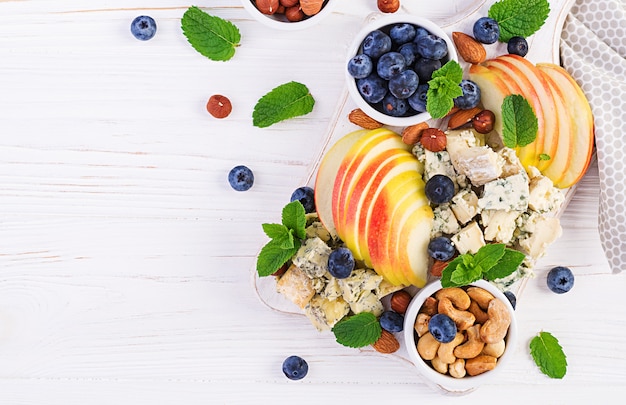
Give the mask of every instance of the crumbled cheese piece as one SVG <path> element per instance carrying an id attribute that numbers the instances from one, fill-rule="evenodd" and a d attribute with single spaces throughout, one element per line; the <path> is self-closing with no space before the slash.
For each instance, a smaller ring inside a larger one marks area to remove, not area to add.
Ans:
<path id="1" fill-rule="evenodd" d="M 441 174 L 450 178 L 454 181 L 457 175 L 450 159 L 450 156 L 447 151 L 433 152 L 425 150 L 425 163 L 424 180 L 426 181 L 437 174 Z"/>
<path id="2" fill-rule="evenodd" d="M 499 155 L 486 145 L 480 147 L 472 147 L 459 151 L 454 162 L 454 167 L 458 173 L 467 177 L 474 186 L 481 186 L 501 176 L 503 161 Z"/>
<path id="3" fill-rule="evenodd" d="M 466 224 L 478 214 L 480 210 L 478 206 L 478 197 L 472 189 L 463 189 L 452 198 L 451 204 L 451 208 L 457 220 L 462 224 Z"/>
<path id="4" fill-rule="evenodd" d="M 357 314 L 363 312 L 368 312 L 372 313 L 377 317 L 381 315 L 384 311 L 384 307 L 382 303 L 378 297 L 374 292 L 370 291 L 365 291 L 360 295 L 356 301 L 349 302 L 350 308 L 353 313 Z"/>
<path id="5" fill-rule="evenodd" d="M 460 254 L 470 253 L 475 254 L 480 248 L 486 244 L 484 238 L 482 231 L 476 221 L 473 221 L 466 226 L 459 232 L 451 237 L 451 239 Z"/>
<path id="6" fill-rule="evenodd" d="M 331 252 L 331 248 L 321 239 L 318 236 L 307 240 L 299 249 L 293 259 L 293 263 L 301 269 L 311 278 L 322 277 L 328 269 L 328 258 Z"/>
<path id="7" fill-rule="evenodd" d="M 342 296 L 342 290 L 340 285 L 338 281 L 335 277 L 330 277 L 327 281 L 324 290 L 319 294 L 323 297 L 330 301 L 334 301 L 337 298 Z"/>
<path id="8" fill-rule="evenodd" d="M 529 189 L 528 183 L 525 174 L 520 173 L 506 178 L 500 178 L 492 181 L 485 184 L 482 195 L 478 202 L 479 208 L 484 209 L 525 211 L 528 207 Z"/>
<path id="9" fill-rule="evenodd" d="M 486 210 L 481 213 L 481 221 L 484 227 L 484 236 L 485 240 L 508 244 L 513 238 L 514 232 L 516 229 L 516 219 L 520 216 L 520 212 L 516 211 Z"/>
<path id="10" fill-rule="evenodd" d="M 556 188 L 551 180 L 539 173 L 529 172 L 531 176 L 529 187 L 529 208 L 540 213 L 555 213 L 560 208 L 564 201 L 564 196 L 560 189 Z"/>
<path id="11" fill-rule="evenodd" d="M 547 247 L 562 235 L 562 229 L 558 218 L 541 216 L 534 213 L 527 217 L 520 228 L 523 233 L 518 237 L 518 243 L 521 251 L 522 251 L 533 259 L 537 259 L 545 254 Z"/>
<path id="12" fill-rule="evenodd" d="M 316 328 L 317 330 L 322 331 L 330 330 L 336 323 L 349 313 L 351 307 L 340 297 L 332 301 L 316 294 L 305 308 L 305 314 Z"/>
<path id="13" fill-rule="evenodd" d="M 279 293 L 282 294 L 301 308 L 304 308 L 315 294 L 315 290 L 313 286 L 313 282 L 309 276 L 302 270 L 298 267 L 292 264 L 276 283 L 276 288 Z"/>
<path id="14" fill-rule="evenodd" d="M 497 152 L 503 162 L 502 167 L 502 177 L 507 177 L 524 172 L 524 168 L 516 153 L 514 149 L 506 147 L 504 147 Z"/>
<path id="15" fill-rule="evenodd" d="M 327 244 L 332 238 L 331 235 L 321 222 L 315 221 L 310 224 L 306 229 L 306 238 L 309 239 L 313 238 L 318 237 Z"/>
<path id="16" fill-rule="evenodd" d="M 342 296 L 345 301 L 349 303 L 356 302 L 364 292 L 369 292 L 376 289 L 382 281 L 382 277 L 372 270 L 368 269 L 355 269 L 348 278 L 339 279 L 339 284 L 342 290 Z"/>
<path id="17" fill-rule="evenodd" d="M 433 219 L 431 233 L 431 238 L 441 236 L 444 234 L 453 234 L 460 231 L 460 226 L 449 204 L 441 204 L 433 209 Z"/>
<path id="18" fill-rule="evenodd" d="M 376 294 L 379 299 L 381 299 L 386 296 L 402 289 L 406 287 L 407 286 L 401 285 L 395 285 L 384 279 L 383 279 L 376 289 L 374 289 L 374 293 Z"/>

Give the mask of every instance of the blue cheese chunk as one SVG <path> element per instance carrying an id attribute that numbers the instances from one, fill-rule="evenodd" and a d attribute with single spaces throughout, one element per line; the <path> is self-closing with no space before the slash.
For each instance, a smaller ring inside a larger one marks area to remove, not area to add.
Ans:
<path id="1" fill-rule="evenodd" d="M 332 238 L 331 235 L 321 222 L 317 221 L 313 221 L 310 225 L 306 227 L 305 232 L 306 230 L 306 238 L 309 239 L 317 237 L 326 243 L 330 242 Z"/>
<path id="2" fill-rule="evenodd" d="M 483 233 L 476 221 L 472 221 L 459 232 L 451 237 L 453 243 L 460 254 L 470 253 L 475 254 L 480 248 L 486 244 Z"/>
<path id="3" fill-rule="evenodd" d="M 509 211 L 514 210 L 523 212 L 528 208 L 529 188 L 526 175 L 521 173 L 505 178 L 500 178 L 487 183 L 484 186 L 482 195 L 478 202 L 479 209 L 500 210 Z"/>
<path id="4" fill-rule="evenodd" d="M 444 234 L 454 234 L 460 231 L 461 228 L 449 204 L 441 204 L 433 209 L 433 219 L 431 231 L 431 238 L 441 236 Z"/>
<path id="5" fill-rule="evenodd" d="M 451 208 L 457 220 L 462 224 L 466 224 L 474 218 L 480 211 L 478 204 L 478 197 L 472 189 L 463 189 L 456 194 L 452 199 L 451 204 Z"/>
<path id="6" fill-rule="evenodd" d="M 350 312 L 350 306 L 340 297 L 332 301 L 331 301 L 319 295 L 315 295 L 304 309 L 305 314 L 318 331 L 325 331 L 329 330 L 340 320 Z"/>
<path id="7" fill-rule="evenodd" d="M 517 211 L 486 210 L 481 213 L 481 219 L 484 229 L 484 236 L 485 240 L 501 243 L 509 244 L 512 240 L 517 227 L 516 222 L 521 213 Z"/>
<path id="8" fill-rule="evenodd" d="M 320 295 L 330 301 L 333 301 L 338 298 L 342 296 L 342 290 L 340 285 L 338 281 L 335 277 L 330 277 L 325 285 L 324 289 L 320 293 Z"/>
<path id="9" fill-rule="evenodd" d="M 531 278 L 535 276 L 532 270 L 532 264 L 529 258 L 525 258 L 521 265 L 512 273 L 509 276 L 489 281 L 494 285 L 503 292 L 509 289 L 516 282 L 524 278 Z"/>
<path id="10" fill-rule="evenodd" d="M 531 167 L 529 171 L 530 177 L 531 175 L 529 186 L 529 208 L 540 213 L 556 213 L 562 205 L 564 201 L 564 196 L 560 189 L 556 188 L 550 179 L 542 175 L 538 170 L 533 167 Z"/>
<path id="11" fill-rule="evenodd" d="M 523 232 L 518 238 L 518 243 L 520 250 L 529 256 L 533 259 L 537 259 L 543 256 L 548 246 L 561 236 L 562 229 L 558 218 L 543 216 L 534 213 L 527 217 L 519 229 Z"/>
<path id="12" fill-rule="evenodd" d="M 460 150 L 455 159 L 454 163 L 454 167 L 460 175 L 465 175 L 474 186 L 481 186 L 489 182 L 498 178 L 502 173 L 502 168 L 503 162 L 499 155 L 487 146 L 478 146 Z"/>
<path id="13" fill-rule="evenodd" d="M 369 312 L 373 314 L 378 317 L 384 312 L 384 307 L 382 303 L 376 294 L 372 291 L 365 291 L 359 296 L 357 300 L 349 303 L 350 308 L 353 313 L 357 314 L 363 312 Z"/>
<path id="14" fill-rule="evenodd" d="M 301 269 L 311 278 L 321 277 L 328 271 L 328 258 L 331 252 L 331 249 L 323 240 L 317 237 L 306 240 L 304 244 L 298 250 L 293 259 L 293 263 Z"/>
<path id="15" fill-rule="evenodd" d="M 525 170 L 514 149 L 506 147 L 504 147 L 497 152 L 501 159 L 502 165 L 502 173 L 501 177 L 508 177 L 517 174 L 524 173 Z"/>
<path id="16" fill-rule="evenodd" d="M 360 296 L 365 292 L 370 292 L 376 289 L 382 281 L 382 277 L 374 271 L 370 269 L 355 269 L 348 278 L 339 279 L 339 284 L 342 291 L 342 296 L 345 301 L 349 303 L 353 303 L 359 300 Z"/>
<path id="17" fill-rule="evenodd" d="M 452 179 L 455 184 L 455 188 L 458 188 L 456 181 L 457 174 L 451 161 L 449 153 L 447 151 L 433 152 L 426 150 L 424 152 L 425 158 L 424 181 L 426 181 L 435 175 L 439 174 L 444 175 Z"/>

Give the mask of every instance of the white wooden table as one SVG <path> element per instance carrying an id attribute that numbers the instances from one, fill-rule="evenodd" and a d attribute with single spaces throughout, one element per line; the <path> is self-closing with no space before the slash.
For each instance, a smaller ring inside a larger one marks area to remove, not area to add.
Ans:
<path id="1" fill-rule="evenodd" d="M 266 240 L 260 223 L 276 222 L 293 189 L 302 184 L 316 158 L 314 147 L 328 126 L 343 88 L 345 51 L 367 15 L 377 10 L 375 0 L 344 1 L 326 21 L 305 31 L 278 32 L 253 21 L 237 0 L 211 0 L 196 4 L 213 14 L 231 20 L 239 27 L 243 38 L 235 57 L 226 63 L 212 62 L 193 51 L 182 34 L 179 19 L 191 4 L 181 1 L 63 0 L 0 0 L 0 404 L 175 404 L 328 403 L 335 401 L 370 403 L 528 403 L 581 403 L 626 393 L 626 365 L 624 305 L 625 274 L 610 274 L 597 234 L 598 180 L 596 165 L 592 166 L 562 218 L 564 233 L 542 261 L 518 302 L 519 342 L 514 359 L 500 380 L 460 399 L 446 396 L 427 387 L 406 362 L 339 346 L 331 334 L 319 334 L 303 316 L 282 314 L 263 305 L 254 291 L 252 278 L 256 252 Z M 264 129 L 252 127 L 251 112 L 257 99 L 275 86 L 294 79 L 309 86 L 317 104 L 312 114 Z M 539 372 L 528 354 L 528 341 L 542 329 L 557 336 L 569 358 L 568 374 L 563 380 L 550 380 Z M 547 270 L 557 264 L 571 267 L 577 277 L 574 289 L 564 296 L 551 293 L 544 284 Z M 238 164 L 248 165 L 257 176 L 253 189 L 243 193 L 232 191 L 226 179 L 229 169 Z M 157 35 L 147 43 L 135 40 L 129 32 L 130 21 L 139 14 L 150 14 L 158 23 Z M 282 360 L 293 353 L 304 357 L 311 367 L 305 380 L 288 381 L 281 372 Z M 234 104 L 232 116 L 218 121 L 207 114 L 205 104 L 210 94 L 226 94 Z"/>

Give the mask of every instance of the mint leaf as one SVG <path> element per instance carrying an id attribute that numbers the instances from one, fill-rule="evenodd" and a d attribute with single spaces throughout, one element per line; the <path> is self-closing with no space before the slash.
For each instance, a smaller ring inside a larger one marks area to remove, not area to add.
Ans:
<path id="1" fill-rule="evenodd" d="M 285 206 L 282 211 L 282 222 L 285 227 L 293 231 L 293 233 L 297 238 L 304 239 L 306 236 L 306 215 L 305 210 L 302 204 L 299 200 L 295 200 Z"/>
<path id="2" fill-rule="evenodd" d="M 488 11 L 488 16 L 497 21 L 500 28 L 500 35 L 499 40 L 506 43 L 514 36 L 520 36 L 525 38 L 530 36 L 540 29 L 545 22 L 550 12 L 550 6 L 547 0 L 502 0 L 493 4 Z"/>
<path id="3" fill-rule="evenodd" d="M 263 229 L 267 236 L 274 240 L 281 248 L 286 249 L 290 249 L 294 247 L 294 242 L 293 231 L 289 229 L 285 226 L 281 224 L 262 224 Z"/>
<path id="4" fill-rule="evenodd" d="M 537 365 L 543 373 L 552 378 L 561 379 L 565 376 L 567 368 L 567 360 L 562 348 L 556 338 L 548 332 L 541 332 L 530 341 L 530 354 Z"/>
<path id="5" fill-rule="evenodd" d="M 239 46 L 241 36 L 238 28 L 231 22 L 215 16 L 210 15 L 193 5 L 185 12 L 181 21 L 181 27 L 185 36 L 194 49 L 204 56 L 215 61 L 226 61 L 232 58 L 235 53 L 235 47 Z"/>
<path id="6" fill-rule="evenodd" d="M 278 122 L 291 118 L 307 114 L 312 111 L 315 101 L 305 85 L 297 82 L 291 81 L 275 88 L 260 98 L 254 108 L 253 115 L 253 125 L 262 128 L 268 127 Z"/>
<path id="7" fill-rule="evenodd" d="M 501 259 L 483 275 L 488 280 L 494 280 L 506 277 L 510 275 L 517 270 L 523 261 L 526 256 L 521 252 L 506 248 Z"/>
<path id="8" fill-rule="evenodd" d="M 443 287 L 454 287 L 460 285 L 453 283 L 451 279 L 453 273 L 456 269 L 459 264 L 463 264 L 463 256 L 465 255 L 460 255 L 455 258 L 443 269 L 440 280 Z"/>
<path id="9" fill-rule="evenodd" d="M 258 275 L 261 277 L 269 276 L 275 272 L 293 256 L 298 250 L 300 246 L 300 242 L 296 240 L 294 242 L 294 246 L 290 249 L 285 249 L 282 245 L 281 241 L 277 240 L 270 240 L 261 250 L 257 259 L 256 268 Z"/>
<path id="10" fill-rule="evenodd" d="M 483 246 L 478 250 L 474 256 L 474 261 L 476 265 L 487 271 L 493 267 L 503 257 L 505 250 L 505 244 L 489 244 L 484 246 Z"/>
<path id="11" fill-rule="evenodd" d="M 458 264 L 456 269 L 452 273 L 450 281 L 457 286 L 461 286 L 470 284 L 478 280 L 482 277 L 483 271 L 482 267 L 478 265 L 474 262 L 468 264 L 464 263 Z"/>
<path id="12" fill-rule="evenodd" d="M 539 156 L 539 160 L 542 161 L 546 161 L 551 159 L 550 155 L 543 153 L 542 152 Z"/>
<path id="13" fill-rule="evenodd" d="M 525 146 L 531 143 L 536 139 L 538 128 L 538 123 L 537 118 L 531 106 L 525 98 L 517 94 L 506 96 L 502 104 L 503 134 L 502 133 L 503 142 L 507 147 L 514 148 L 518 146 Z"/>
<path id="14" fill-rule="evenodd" d="M 367 312 L 363 312 L 352 316 L 344 318 L 337 323 L 332 329 L 338 343 L 348 347 L 357 348 L 366 346 L 374 343 L 379 339 L 382 332 L 379 321 L 374 314 Z"/>
<path id="15" fill-rule="evenodd" d="M 454 106 L 454 98 L 461 96 L 463 93 L 461 87 L 459 86 L 463 76 L 463 72 L 461 67 L 456 61 L 449 61 L 439 69 L 433 72 L 432 78 L 428 83 L 429 87 L 427 93 L 427 102 L 426 107 L 428 112 L 432 118 L 436 119 L 444 117 Z"/>

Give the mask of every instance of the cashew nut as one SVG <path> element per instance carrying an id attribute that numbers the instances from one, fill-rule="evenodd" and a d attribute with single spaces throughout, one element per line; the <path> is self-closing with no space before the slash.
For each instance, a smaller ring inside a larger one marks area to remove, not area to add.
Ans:
<path id="1" fill-rule="evenodd" d="M 465 330 L 471 326 L 475 323 L 475 317 L 471 312 L 456 309 L 449 298 L 445 297 L 439 300 L 438 308 L 438 312 L 444 314 L 448 315 L 456 324 L 459 331 Z"/>
<path id="2" fill-rule="evenodd" d="M 438 291 L 434 296 L 440 301 L 445 298 L 449 299 L 456 308 L 460 310 L 466 310 L 469 308 L 471 299 L 469 295 L 462 289 L 458 287 L 452 287 L 448 288 L 444 288 Z"/>
<path id="3" fill-rule="evenodd" d="M 473 286 L 467 289 L 467 293 L 471 299 L 477 303 L 483 310 L 486 310 L 490 301 L 495 298 L 490 292 L 482 288 Z"/>
<path id="4" fill-rule="evenodd" d="M 499 341 L 495 343 L 493 343 L 485 344 L 485 345 L 482 351 L 482 354 L 489 355 L 497 358 L 501 357 L 505 350 L 506 346 L 504 339 Z"/>
<path id="5" fill-rule="evenodd" d="M 417 349 L 422 359 L 427 360 L 432 360 L 437 354 L 438 349 L 441 343 L 435 339 L 429 332 L 419 338 L 417 345 Z"/>
<path id="6" fill-rule="evenodd" d="M 492 299 L 488 305 L 487 312 L 490 318 L 481 326 L 480 333 L 481 339 L 486 343 L 495 343 L 504 339 L 508 331 L 511 321 L 511 316 L 505 304 L 500 299 Z"/>
<path id="7" fill-rule="evenodd" d="M 481 308 L 477 302 L 472 300 L 472 301 L 469 308 L 468 307 L 468 311 L 474 315 L 476 319 L 476 323 L 480 324 L 484 324 L 488 319 L 489 317 L 487 313 Z"/>
<path id="8" fill-rule="evenodd" d="M 424 313 L 430 316 L 431 316 L 437 313 L 438 302 L 436 301 L 438 300 L 433 297 L 427 297 L 422 305 L 419 312 Z"/>
<path id="9" fill-rule="evenodd" d="M 416 320 L 414 324 L 414 329 L 419 337 L 423 336 L 424 334 L 428 332 L 428 324 L 430 320 L 431 316 L 424 313 L 419 313 L 416 318 Z"/>
<path id="10" fill-rule="evenodd" d="M 461 378 L 465 377 L 466 373 L 465 364 L 465 359 L 458 358 L 454 363 L 453 363 L 449 365 L 448 370 L 450 375 L 455 378 Z"/>
<path id="11" fill-rule="evenodd" d="M 458 331 L 453 340 L 447 343 L 441 343 L 437 351 L 437 355 L 441 361 L 447 364 L 453 363 L 457 359 L 453 353 L 455 348 L 464 342 L 465 338 L 464 334 Z"/>
<path id="12" fill-rule="evenodd" d="M 496 366 L 497 360 L 495 357 L 486 355 L 480 355 L 471 359 L 467 359 L 465 363 L 465 368 L 467 372 L 470 376 L 474 376 L 478 375 L 487 371 L 493 370 Z"/>
<path id="13" fill-rule="evenodd" d="M 478 356 L 482 351 L 485 344 L 480 337 L 480 326 L 481 325 L 477 324 L 467 329 L 467 341 L 461 345 L 455 348 L 453 354 L 458 358 L 469 359 Z"/>
<path id="14" fill-rule="evenodd" d="M 437 356 L 431 360 L 431 364 L 435 370 L 442 374 L 447 374 L 448 370 L 448 364 L 444 362 Z"/>

